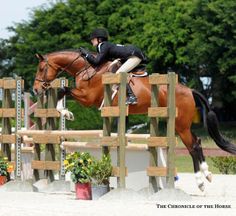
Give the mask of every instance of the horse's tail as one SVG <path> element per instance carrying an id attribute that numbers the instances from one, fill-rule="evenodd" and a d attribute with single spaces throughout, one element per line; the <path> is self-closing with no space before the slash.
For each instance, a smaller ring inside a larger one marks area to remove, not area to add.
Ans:
<path id="1" fill-rule="evenodd" d="M 214 140 L 218 147 L 219 147 L 223 150 L 233 154 L 236 154 L 236 145 L 224 139 L 224 138 L 219 131 L 219 123 L 216 114 L 212 111 L 208 102 L 206 98 L 199 92 L 195 90 L 192 90 L 193 95 L 195 99 L 199 99 L 200 102 L 204 104 L 207 110 L 207 117 L 206 119 L 208 132 L 212 139 Z"/>

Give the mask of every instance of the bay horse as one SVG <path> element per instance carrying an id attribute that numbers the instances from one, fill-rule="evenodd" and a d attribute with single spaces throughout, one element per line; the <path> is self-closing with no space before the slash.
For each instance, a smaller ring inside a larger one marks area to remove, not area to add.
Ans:
<path id="1" fill-rule="evenodd" d="M 102 104 L 104 91 L 102 83 L 102 75 L 107 72 L 111 62 L 106 62 L 100 66 L 95 68 L 90 65 L 81 55 L 79 51 L 60 51 L 47 54 L 46 55 L 36 54 L 39 61 L 36 77 L 34 82 L 33 89 L 36 95 L 40 95 L 49 87 L 51 82 L 59 76 L 63 71 L 75 78 L 76 87 L 66 92 L 69 94 L 77 101 L 86 107 L 93 106 L 99 107 Z M 209 134 L 218 146 L 225 151 L 236 154 L 236 145 L 231 143 L 223 138 L 218 129 L 218 121 L 215 114 L 211 109 L 206 99 L 202 94 L 179 83 L 176 86 L 176 106 L 178 110 L 178 116 L 176 117 L 175 128 L 176 131 L 187 148 L 192 158 L 196 180 L 198 186 L 200 190 L 204 191 L 204 182 L 202 178 L 202 172 L 209 182 L 212 180 L 212 175 L 208 168 L 203 152 L 200 138 L 190 131 L 195 111 L 195 100 L 197 97 L 200 102 L 205 105 L 207 112 L 207 125 Z M 138 103 L 129 107 L 129 114 L 147 114 L 148 108 L 150 106 L 151 94 L 151 90 L 148 79 L 148 76 L 144 77 L 132 77 L 131 80 L 130 85 L 138 99 Z M 164 108 L 167 104 L 167 87 L 162 85 L 159 89 L 159 105 Z M 118 102 L 116 97 L 113 101 L 114 105 Z"/>

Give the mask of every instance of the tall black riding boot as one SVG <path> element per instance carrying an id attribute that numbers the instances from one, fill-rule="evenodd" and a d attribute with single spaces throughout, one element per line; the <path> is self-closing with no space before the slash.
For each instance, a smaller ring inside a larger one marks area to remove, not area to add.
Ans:
<path id="1" fill-rule="evenodd" d="M 132 104 L 131 105 L 137 104 L 137 97 L 135 96 L 133 91 L 129 84 L 127 83 L 126 87 L 127 91 L 127 96 L 128 96 L 126 101 L 126 105 Z"/>

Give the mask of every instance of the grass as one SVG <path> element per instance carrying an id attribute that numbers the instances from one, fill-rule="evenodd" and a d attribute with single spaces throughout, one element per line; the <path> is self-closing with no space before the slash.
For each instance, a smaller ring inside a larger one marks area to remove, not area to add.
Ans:
<path id="1" fill-rule="evenodd" d="M 194 173 L 193 166 L 193 164 L 191 156 L 190 155 L 188 156 L 177 156 L 176 158 L 176 162 L 177 172 L 187 172 Z M 213 166 L 213 164 L 212 160 L 208 157 L 206 157 L 206 161 L 209 167 L 209 171 L 213 173 L 214 174 L 220 174 L 219 170 Z"/>

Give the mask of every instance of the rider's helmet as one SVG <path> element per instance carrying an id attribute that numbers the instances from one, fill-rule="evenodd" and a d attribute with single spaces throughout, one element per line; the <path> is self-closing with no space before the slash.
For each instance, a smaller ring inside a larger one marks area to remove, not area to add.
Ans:
<path id="1" fill-rule="evenodd" d="M 90 36 L 90 40 L 94 39 L 95 38 L 101 38 L 103 40 L 108 40 L 108 35 L 109 37 L 108 32 L 106 29 L 102 28 L 98 28 L 96 29 L 92 32 Z"/>

